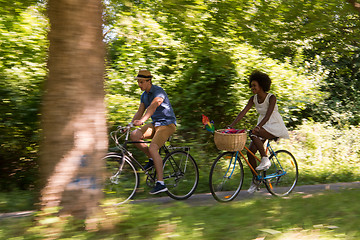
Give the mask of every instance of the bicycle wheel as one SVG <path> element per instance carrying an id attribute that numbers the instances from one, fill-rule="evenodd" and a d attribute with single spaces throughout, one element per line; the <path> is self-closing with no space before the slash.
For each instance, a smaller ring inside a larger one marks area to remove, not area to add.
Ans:
<path id="1" fill-rule="evenodd" d="M 103 190 L 107 199 L 112 199 L 116 201 L 115 205 L 119 205 L 126 202 L 133 197 L 139 184 L 139 177 L 135 167 L 127 158 L 122 155 L 114 153 L 116 154 L 108 154 L 103 158 L 106 162 L 106 175 L 105 182 Z"/>
<path id="2" fill-rule="evenodd" d="M 210 189 L 213 196 L 217 201 L 222 202 L 227 202 L 231 201 L 236 198 L 241 189 L 243 183 L 244 175 L 243 165 L 237 152 L 224 152 L 217 157 L 212 166 L 210 171 L 209 182 Z"/>
<path id="3" fill-rule="evenodd" d="M 263 175 L 267 189 L 270 193 L 276 196 L 280 196 L 280 197 L 288 195 L 294 188 L 297 182 L 298 178 L 298 166 L 296 161 L 293 155 L 289 151 L 285 150 L 279 150 L 272 154 L 271 154 L 269 158 L 272 164 L 270 168 L 262 173 Z"/>
<path id="4" fill-rule="evenodd" d="M 199 174 L 197 165 L 195 161 L 189 153 L 180 150 L 171 152 L 164 160 L 163 172 L 164 180 L 165 184 L 168 189 L 167 194 L 172 198 L 178 200 L 183 200 L 189 198 L 194 192 L 198 184 L 199 178 Z"/>

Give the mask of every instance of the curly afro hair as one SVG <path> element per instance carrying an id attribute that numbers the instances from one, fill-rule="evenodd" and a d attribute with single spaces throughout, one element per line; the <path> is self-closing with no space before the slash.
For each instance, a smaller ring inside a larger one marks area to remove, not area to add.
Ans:
<path id="1" fill-rule="evenodd" d="M 251 73 L 249 80 L 249 86 L 251 89 L 251 82 L 253 81 L 257 81 L 260 86 L 265 92 L 270 90 L 271 82 L 271 80 L 269 76 L 265 73 L 261 72 L 257 70 Z"/>

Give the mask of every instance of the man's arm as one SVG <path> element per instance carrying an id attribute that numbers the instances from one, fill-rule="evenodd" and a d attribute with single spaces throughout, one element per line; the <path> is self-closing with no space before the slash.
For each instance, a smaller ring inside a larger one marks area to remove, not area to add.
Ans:
<path id="1" fill-rule="evenodd" d="M 132 122 L 133 124 L 135 120 L 139 120 L 141 118 L 145 111 L 145 107 L 144 103 L 140 103 L 138 110 L 135 114 L 132 120 Z"/>
<path id="2" fill-rule="evenodd" d="M 146 110 L 145 114 L 141 117 L 137 120 L 138 119 L 135 119 L 136 114 L 135 114 L 133 123 L 134 123 L 135 126 L 139 126 L 141 125 L 151 117 L 154 113 L 158 106 L 160 106 L 164 99 L 160 97 L 155 97 L 149 106 Z M 144 112 L 143 110 L 142 114 Z"/>

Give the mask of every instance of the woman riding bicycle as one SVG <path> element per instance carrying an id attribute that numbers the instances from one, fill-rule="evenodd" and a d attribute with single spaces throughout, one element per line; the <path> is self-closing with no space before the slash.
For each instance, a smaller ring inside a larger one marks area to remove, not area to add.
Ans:
<path id="1" fill-rule="evenodd" d="M 266 74 L 259 71 L 255 71 L 250 75 L 249 86 L 254 95 L 249 99 L 248 103 L 229 126 L 232 127 L 239 122 L 254 105 L 259 115 L 257 124 L 251 132 L 250 137 L 252 141 L 249 148 L 254 154 L 259 150 L 261 157 L 261 162 L 259 166 L 257 166 L 256 160 L 252 154 L 248 153 L 247 154 L 249 161 L 253 168 L 259 171 L 269 169 L 271 163 L 266 153 L 263 145 L 266 140 L 278 137 L 283 138 L 289 138 L 288 132 L 281 116 L 278 111 L 278 107 L 276 103 L 276 96 L 268 92 L 270 89 L 271 81 L 270 77 Z M 257 189 L 257 185 L 254 179 L 248 191 L 248 193 L 254 193 Z"/>

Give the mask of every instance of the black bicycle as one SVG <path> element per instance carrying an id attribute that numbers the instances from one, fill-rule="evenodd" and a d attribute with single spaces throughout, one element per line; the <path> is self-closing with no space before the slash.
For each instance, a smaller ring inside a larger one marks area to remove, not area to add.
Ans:
<path id="1" fill-rule="evenodd" d="M 114 131 L 110 133 L 111 138 L 115 141 L 117 152 L 110 152 L 103 158 L 106 162 L 106 177 L 104 191 L 107 197 L 116 199 L 116 205 L 122 204 L 133 198 L 139 185 L 139 174 L 138 169 L 146 175 L 146 184 L 151 188 L 155 187 L 156 179 L 156 173 L 155 168 L 145 169 L 127 148 L 127 144 L 140 143 L 135 141 L 128 141 L 132 124 L 125 127 L 120 126 Z M 174 147 L 166 143 L 160 150 L 161 154 L 165 154 L 163 161 L 163 175 L 164 181 L 168 189 L 167 194 L 172 198 L 178 200 L 183 200 L 188 198 L 195 192 L 199 179 L 199 173 L 197 164 L 191 155 L 189 147 Z M 124 138 L 122 144 L 120 141 Z"/>

